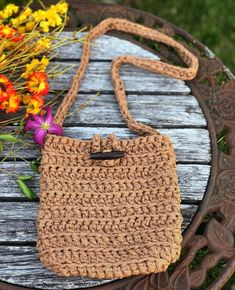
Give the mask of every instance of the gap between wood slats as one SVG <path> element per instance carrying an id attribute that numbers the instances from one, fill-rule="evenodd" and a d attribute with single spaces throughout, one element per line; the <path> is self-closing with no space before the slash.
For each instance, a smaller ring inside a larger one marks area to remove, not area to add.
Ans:
<path id="1" fill-rule="evenodd" d="M 184 203 L 192 203 L 201 201 L 206 189 L 210 172 L 210 165 L 185 165 L 181 164 L 177 166 L 177 173 L 179 177 L 179 184 L 181 192 L 181 198 Z M 0 178 L 0 199 L 11 199 L 11 200 L 15 198 L 19 199 L 23 196 L 18 187 L 13 177 L 6 174 L 1 173 Z M 4 163 L 4 169 L 12 171 L 18 174 L 32 174 L 32 172 L 27 164 L 23 162 L 17 162 L 15 166 L 11 163 Z M 34 178 L 27 182 L 35 191 L 38 196 L 39 190 L 39 174 L 33 174 Z"/>
<path id="2" fill-rule="evenodd" d="M 154 92 L 158 91 L 164 93 L 169 93 L 174 94 L 175 92 L 180 93 L 184 95 L 188 95 L 191 91 L 184 81 L 159 74 L 151 72 L 146 72 L 145 70 L 128 65 L 124 65 L 121 70 L 121 77 L 125 83 L 126 91 L 144 92 L 146 91 L 150 92 Z M 97 62 L 93 62 L 88 65 L 85 77 L 81 83 L 81 91 L 93 90 L 98 91 L 113 91 L 113 88 L 110 73 L 110 64 L 105 62 L 103 63 Z M 58 75 L 55 79 L 50 78 L 50 86 L 52 90 L 62 90 L 70 88 L 71 81 L 76 71 L 79 66 L 78 62 L 76 67 L 76 62 L 70 61 L 72 62 L 54 62 L 49 65 L 48 70 L 52 69 L 53 66 L 58 65 L 61 71 L 65 71 L 62 75 Z"/>
<path id="3" fill-rule="evenodd" d="M 211 160 L 210 150 L 210 143 L 209 134 L 207 130 L 203 129 L 166 129 L 160 129 L 160 131 L 163 135 L 167 135 L 171 138 L 176 154 L 177 164 L 209 164 Z M 118 138 L 123 139 L 132 139 L 138 136 L 132 132 L 127 128 L 113 128 L 101 127 L 97 128 L 93 127 L 65 127 L 64 135 L 73 138 L 83 140 L 87 140 L 91 139 L 94 134 L 99 134 L 103 137 L 107 137 L 108 134 L 115 132 Z M 32 142 L 33 146 L 31 147 L 28 146 L 23 148 L 17 152 L 17 155 L 22 156 L 26 159 L 31 160 L 36 158 L 40 156 L 39 147 Z M 3 158 L 8 152 L 6 148 L 4 151 L 0 153 L 0 158 Z M 14 128 L 9 126 L 5 128 L 8 133 Z M 30 141 L 30 138 L 25 138 L 25 140 Z M 15 156 L 18 161 L 20 157 Z"/>
<path id="4" fill-rule="evenodd" d="M 17 242 L 21 243 L 28 242 L 35 242 L 37 237 L 36 228 L 36 221 L 38 210 L 38 203 L 8 203 L 0 204 L 0 205 L 5 207 L 1 208 L 0 215 L 0 242 L 6 243 L 7 241 L 10 246 L 12 241 L 14 243 Z M 183 218 L 182 231 L 186 228 L 196 211 L 198 207 L 197 205 L 181 205 L 180 207 Z"/>
<path id="5" fill-rule="evenodd" d="M 111 60 L 121 55 L 131 55 L 137 57 L 146 58 L 150 58 L 154 60 L 158 60 L 161 58 L 154 53 L 144 48 L 137 44 L 133 43 L 128 40 L 118 37 L 105 34 L 99 37 L 92 42 L 91 47 L 91 54 L 90 59 L 93 60 L 95 59 L 100 60 Z M 83 43 L 72 43 L 65 46 L 58 47 L 55 51 L 59 54 L 55 56 L 61 60 L 67 59 L 74 60 L 80 58 L 82 51 Z M 76 36 L 77 40 L 83 38 L 87 35 L 87 32 L 77 32 L 74 36 L 74 32 L 65 31 L 60 34 L 60 40 L 64 38 L 72 37 Z M 59 41 L 55 40 L 55 44 Z"/>

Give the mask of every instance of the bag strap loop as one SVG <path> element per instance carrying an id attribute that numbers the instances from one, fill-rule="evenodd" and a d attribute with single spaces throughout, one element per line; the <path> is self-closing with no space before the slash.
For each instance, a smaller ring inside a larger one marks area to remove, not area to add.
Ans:
<path id="1" fill-rule="evenodd" d="M 175 48 L 182 59 L 189 67 L 185 68 L 165 63 L 159 60 L 153 60 L 146 58 L 136 58 L 138 57 L 124 55 L 117 58 L 112 61 L 111 75 L 114 88 L 114 92 L 118 102 L 120 110 L 130 130 L 139 133 L 157 133 L 159 132 L 149 126 L 143 124 L 134 120 L 129 112 L 128 107 L 124 83 L 120 76 L 120 68 L 122 64 L 127 63 L 152 72 L 159 73 L 172 77 L 184 80 L 190 80 L 195 77 L 198 69 L 198 59 L 188 50 L 181 44 L 170 37 L 158 31 L 124 19 L 118 18 L 108 18 L 89 31 L 83 46 L 83 50 L 79 67 L 74 76 L 70 89 L 57 110 L 55 117 L 55 122 L 62 126 L 63 123 L 69 109 L 73 103 L 78 93 L 81 82 L 84 76 L 89 62 L 91 47 L 91 42 L 98 37 L 110 30 L 117 30 L 130 33 L 135 34 L 154 41 L 161 42 Z"/>

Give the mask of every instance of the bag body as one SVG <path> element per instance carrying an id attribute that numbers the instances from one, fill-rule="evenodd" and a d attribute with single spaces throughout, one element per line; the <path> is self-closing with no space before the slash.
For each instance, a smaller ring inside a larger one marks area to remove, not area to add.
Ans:
<path id="1" fill-rule="evenodd" d="M 197 59 L 181 45 L 169 37 L 159 32 L 125 20 L 116 18 L 105 20 L 89 32 L 84 48 L 79 69 L 75 75 L 70 89 L 61 104 L 56 114 L 55 119 L 58 124 L 62 125 L 68 111 L 76 96 L 89 61 L 90 49 L 89 42 L 109 30 L 114 29 L 130 32 L 176 47 L 189 68 L 176 67 L 162 62 L 126 56 L 121 56 L 112 62 L 111 72 L 115 95 L 121 112 L 130 130 L 143 135 L 132 139 L 118 139 L 113 133 L 104 138 L 95 134 L 91 140 L 82 140 L 47 134 L 41 151 L 42 155 L 40 169 L 40 202 L 37 220 L 37 243 L 40 259 L 44 266 L 62 276 L 88 276 L 94 278 L 121 278 L 134 275 L 165 271 L 169 265 L 179 258 L 182 238 L 181 234 L 180 193 L 177 178 L 175 153 L 169 137 L 161 135 L 158 131 L 133 119 L 128 109 L 124 84 L 119 75 L 120 66 L 124 63 L 129 63 L 147 70 L 158 72 L 184 79 L 190 79 L 195 76 L 198 65 Z"/>
<path id="2" fill-rule="evenodd" d="M 172 145 L 167 137 L 156 134 L 129 140 L 117 140 L 114 134 L 102 139 L 97 135 L 90 141 L 81 141 L 66 137 L 48 136 L 45 143 L 41 162 L 40 203 L 37 226 L 39 235 L 37 246 L 39 250 L 41 262 L 51 270 L 63 276 L 87 276 L 95 278 L 121 278 L 132 275 L 164 271 L 169 265 L 177 260 L 180 254 L 181 232 L 180 196 L 176 173 L 176 166 L 174 150 Z M 125 151 L 125 156 L 114 160 L 90 160 L 90 153 L 116 149 Z"/>

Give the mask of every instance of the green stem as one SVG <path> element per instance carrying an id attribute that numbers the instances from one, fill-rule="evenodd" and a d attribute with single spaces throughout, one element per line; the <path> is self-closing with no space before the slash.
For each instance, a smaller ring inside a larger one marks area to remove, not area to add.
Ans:
<path id="1" fill-rule="evenodd" d="M 12 156 L 12 154 L 15 154 L 10 150 L 9 150 L 7 155 L 5 156 L 4 157 L 0 162 L 1 165 L 5 160 L 8 160 L 6 159 Z M 21 146 L 16 149 L 15 148 L 15 152 L 17 152 L 26 147 L 26 145 L 22 145 L 24 146 Z M 3 143 L 3 144 L 5 147 L 7 146 Z"/>
<path id="2" fill-rule="evenodd" d="M 12 154 L 15 158 L 18 157 L 19 158 L 26 163 L 29 164 L 30 162 L 21 156 L 17 154 L 16 155 L 14 151 L 11 152 Z"/>
<path id="3" fill-rule="evenodd" d="M 96 95 L 91 98 L 85 103 L 76 110 L 75 110 L 72 112 L 68 114 L 67 115 L 66 117 L 73 115 L 73 114 L 78 112 L 82 109 L 84 108 L 91 103 L 94 99 L 100 95 L 100 93 L 99 91 Z"/>
<path id="4" fill-rule="evenodd" d="M 47 8 L 41 0 L 37 0 L 37 2 L 41 5 L 44 10 L 47 10 Z"/>
<path id="5" fill-rule="evenodd" d="M 7 174 L 18 178 L 20 176 L 16 174 L 9 171 L 5 170 L 1 168 L 0 167 L 0 171 L 1 171 Z"/>

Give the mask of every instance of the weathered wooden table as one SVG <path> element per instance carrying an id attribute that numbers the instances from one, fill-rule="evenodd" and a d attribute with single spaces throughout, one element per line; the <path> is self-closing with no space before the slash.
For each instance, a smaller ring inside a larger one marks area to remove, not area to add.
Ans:
<path id="1" fill-rule="evenodd" d="M 128 95 L 129 108 L 134 118 L 159 129 L 162 133 L 170 136 L 173 142 L 177 158 L 177 168 L 181 193 L 181 211 L 184 218 L 182 229 L 183 232 L 191 221 L 207 189 L 211 166 L 211 143 L 206 119 L 197 99 L 189 86 L 185 82 L 164 76 L 151 73 L 127 65 L 122 68 L 122 77 L 125 82 Z M 108 280 L 94 280 L 83 277 L 73 278 L 62 278 L 44 268 L 39 260 L 37 251 L 35 247 L 36 237 L 35 223 L 38 205 L 38 201 L 32 202 L 23 197 L 12 178 L 0 172 L 0 281 L 33 288 L 50 289 L 64 289 L 85 288 L 108 283 Z M 101 93 L 89 106 L 68 118 L 65 123 L 65 135 L 89 140 L 95 132 L 105 136 L 114 131 L 121 138 L 135 137 L 127 128 L 121 117 L 113 92 L 109 71 L 112 59 L 123 54 L 127 54 L 158 59 L 157 55 L 131 42 L 112 36 L 104 36 L 98 39 L 92 51 L 92 55 L 88 71 L 72 111 L 75 110 L 98 92 Z M 72 64 L 78 65 L 82 45 L 72 44 L 66 47 L 61 48 L 55 61 L 63 69 Z M 151 286 L 155 287 L 154 282 L 143 276 L 137 277 L 110 284 L 105 289 L 117 289 L 126 285 L 131 289 L 146 289 Z M 50 86 L 53 91 L 68 90 L 75 69 L 72 69 L 65 74 L 55 79 L 50 80 Z M 27 173 L 30 169 L 26 163 L 16 157 L 16 161 L 3 162 L 2 169 Z M 22 150 L 19 154 L 24 156 L 28 160 L 34 159 L 40 154 L 36 144 L 34 148 Z M 31 184 L 37 193 L 39 176 L 36 175 Z M 0 283 L 0 289 L 8 289 L 8 284 Z M 200 249 L 196 242 L 195 249 Z M 162 279 L 151 276 L 158 281 Z M 206 243 L 201 242 L 201 248 Z M 176 287 L 175 289 L 189 289 Z M 106 6 L 102 6 L 104 12 Z M 70 32 L 64 32 L 67 36 Z M 191 233 L 187 231 L 186 236 Z"/>

